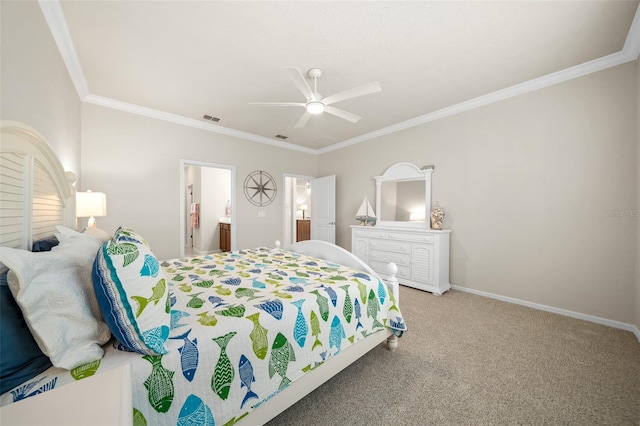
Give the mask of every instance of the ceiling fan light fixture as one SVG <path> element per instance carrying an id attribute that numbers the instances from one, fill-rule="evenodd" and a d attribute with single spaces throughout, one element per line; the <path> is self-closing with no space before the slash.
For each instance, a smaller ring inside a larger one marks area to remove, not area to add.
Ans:
<path id="1" fill-rule="evenodd" d="M 308 113 L 315 115 L 322 113 L 325 109 L 325 105 L 322 102 L 318 101 L 311 101 L 306 104 L 306 109 Z"/>

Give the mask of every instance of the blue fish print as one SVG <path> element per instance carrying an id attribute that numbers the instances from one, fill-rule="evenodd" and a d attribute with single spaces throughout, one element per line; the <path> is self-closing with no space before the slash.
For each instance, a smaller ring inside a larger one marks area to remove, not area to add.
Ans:
<path id="1" fill-rule="evenodd" d="M 191 316 L 189 313 L 183 311 L 177 310 L 171 310 L 170 324 L 170 328 L 173 329 L 179 328 L 188 325 L 186 324 L 181 324 L 180 321 L 183 318 Z"/>
<path id="2" fill-rule="evenodd" d="M 21 386 L 11 392 L 13 398 L 13 402 L 19 401 L 55 388 L 57 381 L 57 376 L 48 382 L 31 392 L 31 390 L 36 386 L 42 381 L 48 377 L 46 376 L 39 379 Z"/>
<path id="3" fill-rule="evenodd" d="M 173 307 L 177 301 L 177 299 L 173 292 L 170 292 L 169 295 L 170 307 Z"/>
<path id="4" fill-rule="evenodd" d="M 190 394 L 187 398 L 180 411 L 177 422 L 177 426 L 215 426 L 214 418 L 211 409 L 198 397 L 192 394 Z"/>
<path id="5" fill-rule="evenodd" d="M 361 316 L 361 307 L 359 302 L 357 298 L 355 298 L 354 307 L 355 316 L 357 320 L 356 330 L 357 332 L 358 328 L 363 328 L 363 326 L 360 320 Z"/>
<path id="6" fill-rule="evenodd" d="M 246 272 L 250 273 L 255 274 L 260 274 L 262 272 L 261 269 L 255 268 L 253 269 L 251 269 Z"/>
<path id="7" fill-rule="evenodd" d="M 314 261 L 309 261 L 304 263 L 307 266 L 318 266 L 318 263 Z"/>
<path id="8" fill-rule="evenodd" d="M 245 396 L 242 401 L 240 409 L 242 408 L 248 400 L 254 398 L 258 398 L 258 395 L 251 390 L 252 383 L 255 382 L 255 377 L 253 371 L 253 367 L 251 363 L 247 357 L 243 354 L 242 354 L 239 361 L 239 366 L 238 370 L 241 383 L 241 387 L 247 387 L 247 392 Z"/>
<path id="9" fill-rule="evenodd" d="M 293 305 L 297 307 L 298 311 L 294 327 L 294 333 L 293 335 L 295 340 L 301 348 L 304 347 L 305 342 L 308 331 L 308 326 L 302 313 L 302 306 L 305 300 L 306 299 L 301 299 L 291 303 Z"/>
<path id="10" fill-rule="evenodd" d="M 203 257 L 205 258 L 203 259 L 209 260 L 213 260 L 213 257 L 209 255 L 207 255 Z"/>
<path id="11" fill-rule="evenodd" d="M 170 329 L 165 325 L 151 329 L 147 330 L 142 333 L 143 339 L 147 347 L 148 347 L 158 354 L 163 354 L 167 352 L 167 349 L 163 346 L 168 337 Z"/>
<path id="12" fill-rule="evenodd" d="M 216 296 L 209 296 L 208 299 L 213 305 L 214 303 L 214 308 L 228 304 L 220 297 Z"/>
<path id="13" fill-rule="evenodd" d="M 259 304 L 254 306 L 259 308 L 263 310 L 268 313 L 276 319 L 279 320 L 282 318 L 283 310 L 283 305 L 281 301 L 277 299 L 272 300 L 268 300 Z"/>
<path id="14" fill-rule="evenodd" d="M 256 279 L 253 279 L 252 286 L 253 288 L 260 289 L 264 289 L 266 288 L 266 284 Z"/>
<path id="15" fill-rule="evenodd" d="M 298 284 L 305 285 L 307 284 L 307 280 L 303 278 L 295 277 L 289 277 L 290 282 L 291 282 L 294 284 Z M 303 290 L 298 290 L 301 291 Z"/>
<path id="16" fill-rule="evenodd" d="M 342 339 L 346 338 L 345 332 L 340 320 L 337 316 L 334 316 L 331 325 L 329 340 L 330 344 L 330 347 L 337 347 L 338 351 L 342 350 L 341 349 L 341 345 Z"/>
<path id="17" fill-rule="evenodd" d="M 184 340 L 184 345 L 178 349 L 181 355 L 181 366 L 184 377 L 190 382 L 193 380 L 198 364 L 199 352 L 197 346 L 197 337 L 189 341 L 188 336 L 192 329 L 189 329 L 187 332 L 179 336 L 171 337 L 169 339 Z"/>
<path id="18" fill-rule="evenodd" d="M 235 267 L 230 265 L 225 265 L 224 268 L 226 270 L 232 271 L 235 270 Z"/>
<path id="19" fill-rule="evenodd" d="M 239 278 L 232 278 L 222 281 L 222 283 L 229 285 L 237 286 L 241 284 L 241 279 Z"/>
<path id="20" fill-rule="evenodd" d="M 337 305 L 337 294 L 333 288 L 324 286 L 325 285 L 321 285 L 320 288 L 324 289 L 326 291 L 330 298 L 331 302 L 335 308 Z"/>
<path id="21" fill-rule="evenodd" d="M 378 297 L 380 301 L 380 305 L 384 305 L 385 300 L 386 298 L 386 294 L 387 294 L 385 285 L 380 281 L 378 281 Z"/>
<path id="22" fill-rule="evenodd" d="M 395 330 L 400 331 L 402 332 L 406 330 L 406 325 L 401 317 L 396 317 L 396 320 L 390 319 L 390 326 Z"/>
<path id="23" fill-rule="evenodd" d="M 147 276 L 156 277 L 158 274 L 160 269 L 158 260 L 155 257 L 148 254 L 145 254 L 143 266 L 140 272 L 140 276 Z"/>
<path id="24" fill-rule="evenodd" d="M 304 288 L 300 286 L 296 285 L 292 285 L 284 289 L 285 291 L 292 292 L 303 292 L 304 290 Z"/>
<path id="25" fill-rule="evenodd" d="M 365 279 L 369 281 L 370 281 L 370 276 L 366 274 L 362 273 L 358 272 L 360 273 L 357 273 L 353 274 L 353 277 Z"/>

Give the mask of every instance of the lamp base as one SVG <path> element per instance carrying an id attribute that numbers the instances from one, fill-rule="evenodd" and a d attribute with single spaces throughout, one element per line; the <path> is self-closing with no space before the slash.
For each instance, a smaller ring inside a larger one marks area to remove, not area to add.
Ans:
<path id="1" fill-rule="evenodd" d="M 90 229 L 96 229 L 96 220 L 94 217 L 90 217 L 88 221 L 87 228 Z"/>

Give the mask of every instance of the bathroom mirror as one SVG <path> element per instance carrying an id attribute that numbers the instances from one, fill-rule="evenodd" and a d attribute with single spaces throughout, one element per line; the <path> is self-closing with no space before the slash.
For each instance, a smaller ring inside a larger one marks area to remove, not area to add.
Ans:
<path id="1" fill-rule="evenodd" d="M 376 199 L 377 225 L 383 225 L 430 228 L 431 190 L 431 176 L 434 169 L 432 165 L 421 168 L 409 162 L 401 162 L 393 165 L 386 170 L 382 176 L 376 176 Z"/>

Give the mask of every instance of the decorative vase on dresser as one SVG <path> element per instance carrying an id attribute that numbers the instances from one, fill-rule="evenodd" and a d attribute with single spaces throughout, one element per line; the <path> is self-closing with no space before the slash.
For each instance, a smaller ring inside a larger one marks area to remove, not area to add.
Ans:
<path id="1" fill-rule="evenodd" d="M 403 228 L 396 226 L 370 226 L 352 225 L 352 252 L 367 264 L 383 278 L 386 278 L 386 267 L 389 262 L 397 263 L 398 271 L 396 276 L 400 284 L 431 292 L 436 295 L 440 295 L 450 289 L 449 276 L 449 244 L 450 230 L 439 230 L 408 228 Z"/>
<path id="2" fill-rule="evenodd" d="M 449 281 L 449 255 L 451 230 L 431 229 L 431 178 L 435 167 L 429 166 L 419 167 L 409 162 L 400 162 L 389 167 L 382 176 L 376 176 L 376 209 L 378 213 L 378 219 L 375 226 L 352 225 L 352 252 L 386 280 L 386 267 L 389 262 L 394 262 L 398 268 L 396 276 L 400 284 L 431 292 L 435 295 L 441 295 L 452 287 Z"/>

